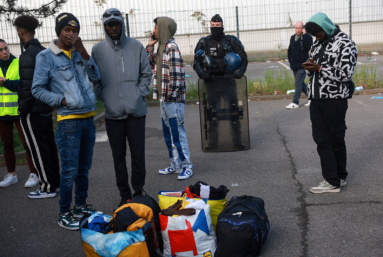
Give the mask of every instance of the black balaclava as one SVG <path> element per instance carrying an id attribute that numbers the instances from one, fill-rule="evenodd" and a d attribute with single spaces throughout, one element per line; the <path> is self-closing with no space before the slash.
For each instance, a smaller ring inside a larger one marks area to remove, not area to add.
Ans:
<path id="1" fill-rule="evenodd" d="M 222 40 L 225 35 L 223 31 L 225 31 L 224 30 L 223 26 L 221 27 L 212 27 L 210 28 L 211 32 L 211 36 L 213 40 L 219 41 Z M 213 22 L 222 22 L 222 26 L 223 24 L 223 21 L 219 14 L 217 14 L 213 16 L 211 20 Z"/>

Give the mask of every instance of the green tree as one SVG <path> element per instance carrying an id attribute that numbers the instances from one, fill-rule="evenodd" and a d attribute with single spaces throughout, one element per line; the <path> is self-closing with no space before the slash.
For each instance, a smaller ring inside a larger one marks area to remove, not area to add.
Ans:
<path id="1" fill-rule="evenodd" d="M 68 0 L 56 0 L 46 1 L 48 2 L 37 7 L 29 8 L 23 6 L 17 5 L 17 0 L 1 0 L 2 4 L 0 6 L 0 16 L 4 16 L 7 21 L 12 22 L 17 16 L 24 15 L 31 15 L 37 18 L 43 18 L 51 16 L 58 12 L 60 9 Z"/>

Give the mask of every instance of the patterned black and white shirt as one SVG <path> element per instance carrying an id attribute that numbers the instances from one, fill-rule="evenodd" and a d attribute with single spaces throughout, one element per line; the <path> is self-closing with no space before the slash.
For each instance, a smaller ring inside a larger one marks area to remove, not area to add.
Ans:
<path id="1" fill-rule="evenodd" d="M 308 87 L 308 91 L 309 99 L 339 99 L 350 98 L 351 96 L 348 86 L 348 83 L 352 78 L 357 60 L 357 48 L 355 44 L 349 36 L 337 29 L 333 36 L 329 37 L 323 42 L 315 41 L 311 48 L 310 58 L 312 58 L 316 64 L 322 65 L 319 72 L 312 72 L 306 71 L 310 79 Z M 324 47 L 324 52 L 320 50 Z"/>

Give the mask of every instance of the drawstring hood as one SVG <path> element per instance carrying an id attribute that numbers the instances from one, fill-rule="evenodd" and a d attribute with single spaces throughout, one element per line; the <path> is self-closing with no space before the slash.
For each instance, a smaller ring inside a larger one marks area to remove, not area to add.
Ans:
<path id="1" fill-rule="evenodd" d="M 103 17 L 103 26 L 105 34 L 106 40 L 114 47 L 120 47 L 124 45 L 126 40 L 125 29 L 123 17 L 121 15 L 117 16 L 116 17 L 113 13 L 110 17 Z M 116 21 L 121 23 L 121 35 L 119 40 L 114 40 L 110 37 L 105 28 L 105 24 L 106 24 L 110 21 Z M 106 12 L 110 12 L 119 11 L 118 9 L 114 8 L 110 8 L 105 11 Z"/>

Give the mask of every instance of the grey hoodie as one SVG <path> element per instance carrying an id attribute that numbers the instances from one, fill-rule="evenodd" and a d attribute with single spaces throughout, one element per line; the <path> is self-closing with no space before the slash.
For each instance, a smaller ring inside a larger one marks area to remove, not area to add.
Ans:
<path id="1" fill-rule="evenodd" d="M 152 76 L 151 68 L 147 58 L 146 52 L 143 46 L 140 42 L 125 35 L 125 29 L 123 17 L 113 15 L 103 19 L 105 33 L 106 39 L 94 46 L 92 50 L 92 57 L 99 68 L 101 75 L 101 83 L 93 85 L 97 95 L 105 104 L 105 118 L 117 120 L 126 118 L 130 115 L 137 117 L 145 116 L 147 112 L 146 97 L 150 92 L 149 87 Z M 120 40 L 112 40 L 105 30 L 105 23 L 111 19 L 116 19 L 122 23 L 122 31 Z M 117 11 L 119 9 L 111 8 L 106 11 Z"/>

